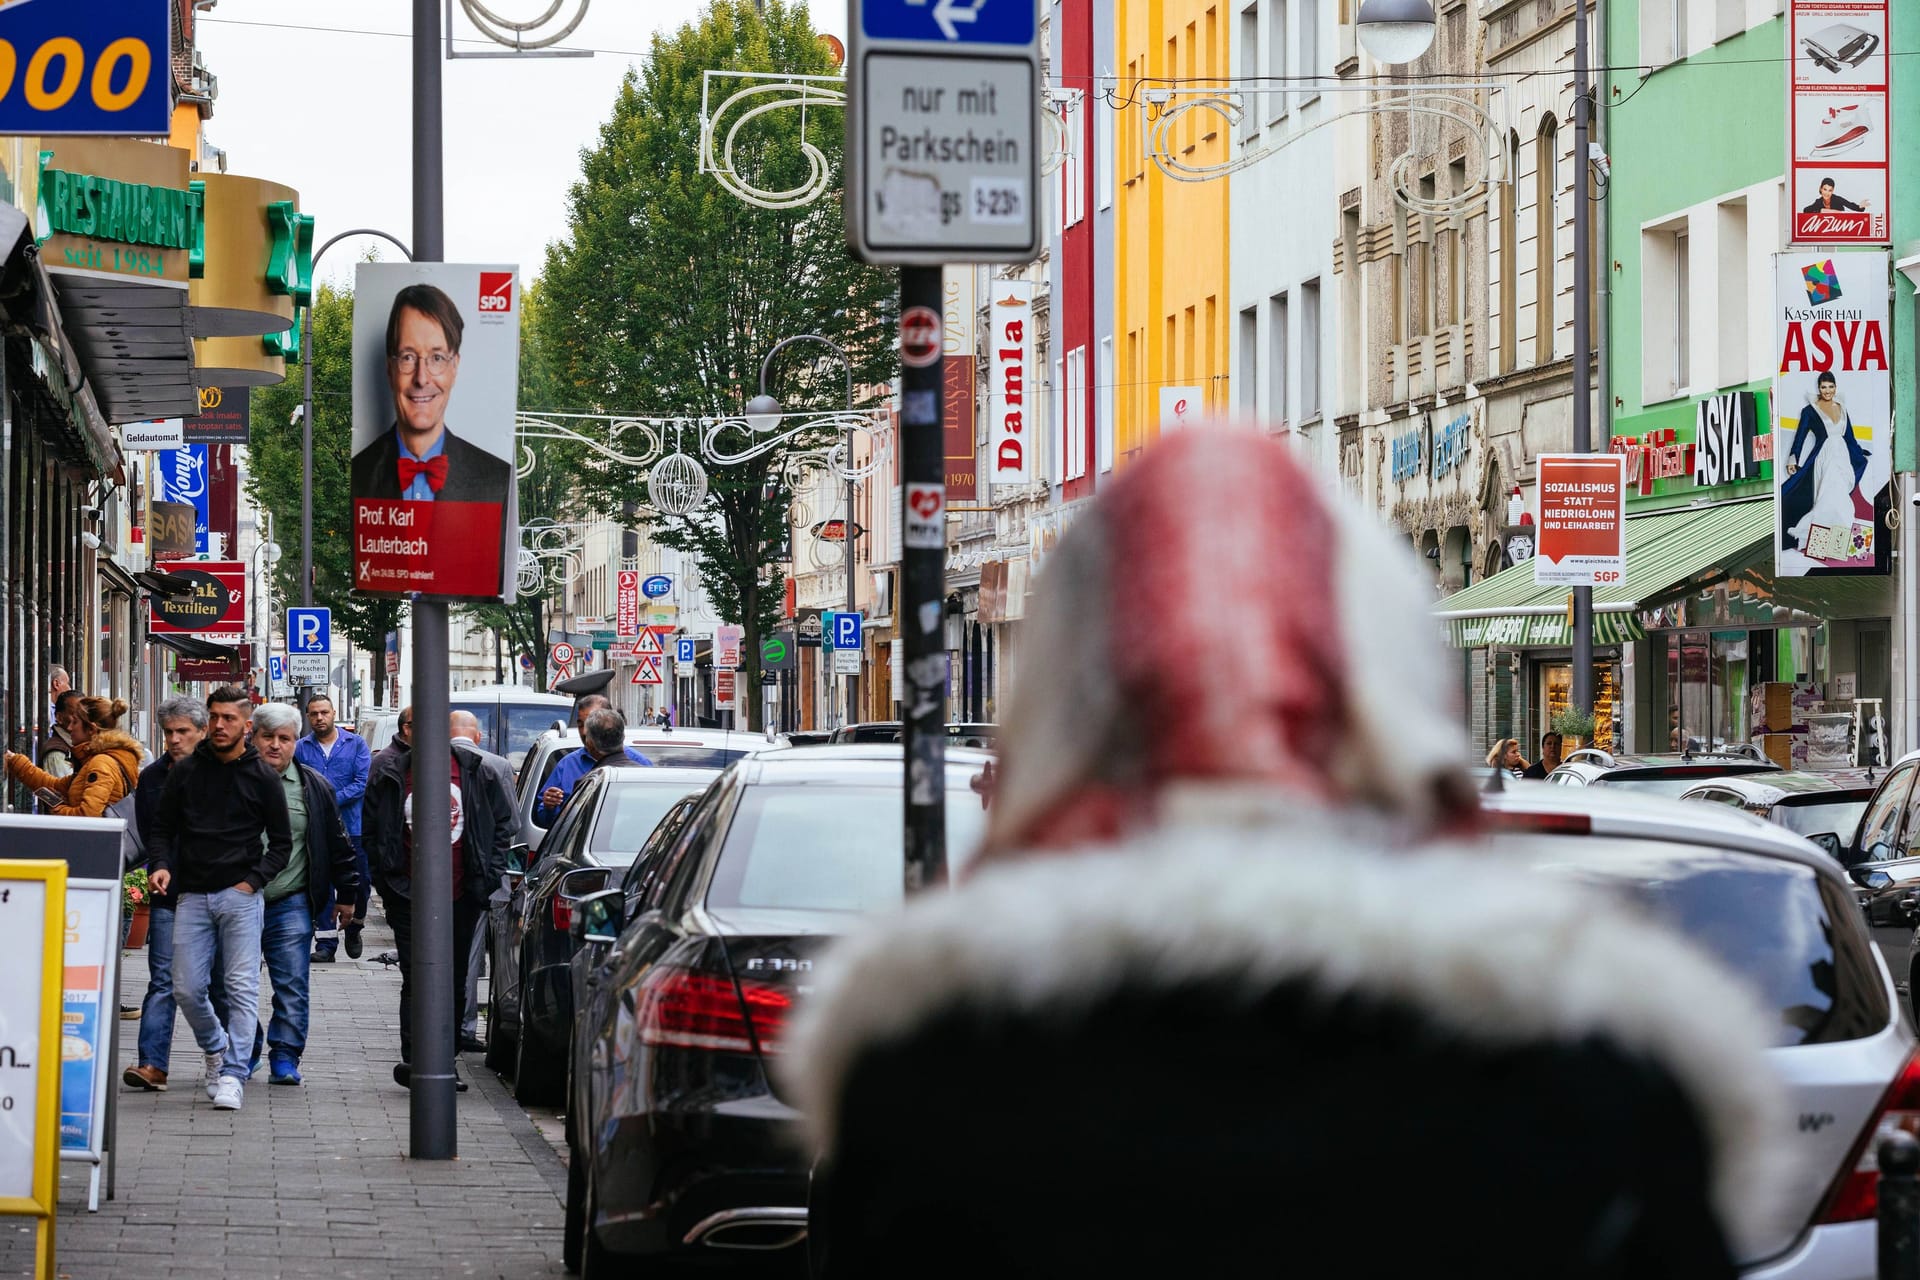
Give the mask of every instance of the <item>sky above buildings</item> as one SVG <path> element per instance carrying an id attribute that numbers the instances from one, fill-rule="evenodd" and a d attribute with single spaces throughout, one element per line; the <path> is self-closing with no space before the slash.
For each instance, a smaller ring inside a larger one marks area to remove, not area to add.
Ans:
<path id="1" fill-rule="evenodd" d="M 315 215 L 317 241 L 352 227 L 377 227 L 407 240 L 411 229 L 410 6 L 400 0 L 224 0 L 202 18 L 197 42 L 220 88 L 206 138 L 227 152 L 229 171 L 279 181 L 300 191 L 302 211 Z M 545 246 L 566 233 L 566 192 L 578 175 L 580 151 L 595 144 L 626 70 L 645 55 L 654 34 L 692 20 L 706 0 L 596 0 L 565 46 L 598 50 L 593 58 L 469 59 L 444 62 L 445 255 L 448 260 L 516 264 L 534 276 L 544 262 Z M 317 274 L 335 284 L 350 281 L 352 262 L 376 241 L 346 241 L 329 252 Z M 845 0 L 818 0 L 810 6 L 818 28 L 845 37 Z M 547 0 L 488 0 L 488 8 L 505 19 L 531 19 L 547 8 Z M 454 28 L 460 51 L 497 49 L 476 34 L 455 2 Z"/>

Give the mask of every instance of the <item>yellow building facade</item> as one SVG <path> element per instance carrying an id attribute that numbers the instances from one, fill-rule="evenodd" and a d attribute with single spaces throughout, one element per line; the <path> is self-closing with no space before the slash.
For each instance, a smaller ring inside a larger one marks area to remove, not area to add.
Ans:
<path id="1" fill-rule="evenodd" d="M 1116 0 L 1116 104 L 1121 106 L 1115 143 L 1116 253 L 1115 327 L 1117 335 L 1116 464 L 1123 467 L 1160 434 L 1163 387 L 1200 387 L 1203 412 L 1225 412 L 1229 404 L 1229 178 L 1192 182 L 1169 179 L 1148 155 L 1155 142 L 1182 165 L 1207 166 L 1229 160 L 1233 130 L 1222 116 L 1206 110 L 1189 111 L 1157 134 L 1152 119 L 1184 100 L 1177 90 L 1220 85 L 1230 75 L 1229 12 L 1222 0 Z M 1175 90 L 1168 104 L 1149 104 L 1150 91 Z"/>

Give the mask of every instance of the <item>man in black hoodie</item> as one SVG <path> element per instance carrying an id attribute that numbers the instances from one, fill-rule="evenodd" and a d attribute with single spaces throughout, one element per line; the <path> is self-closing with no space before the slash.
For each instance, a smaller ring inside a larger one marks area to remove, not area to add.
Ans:
<path id="1" fill-rule="evenodd" d="M 291 853 L 290 819 L 281 781 L 245 740 L 252 704 L 244 690 L 224 685 L 208 695 L 208 734 L 192 754 L 174 766 L 162 792 L 153 828 L 150 883 L 157 894 L 176 889 L 175 996 L 205 1057 L 205 1088 L 217 1109 L 240 1110 L 256 1028 L 265 886 L 286 867 Z M 228 1022 L 223 1028 L 208 993 L 217 938 L 228 999 Z"/>

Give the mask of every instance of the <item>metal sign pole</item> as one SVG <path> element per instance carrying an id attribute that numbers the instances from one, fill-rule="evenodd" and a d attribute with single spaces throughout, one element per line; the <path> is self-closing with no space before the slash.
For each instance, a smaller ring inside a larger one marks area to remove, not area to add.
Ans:
<path id="1" fill-rule="evenodd" d="M 451 834 L 451 755 L 449 725 L 448 604 L 417 597 L 414 603 L 412 766 L 416 799 L 412 837 L 412 1018 L 414 1059 L 411 1065 L 410 1155 L 422 1159 L 451 1159 L 457 1156 L 454 1042 Z M 413 57 L 413 245 L 417 261 L 443 261 L 442 75 L 439 8 L 435 0 L 414 0 Z"/>
<path id="2" fill-rule="evenodd" d="M 901 424 L 902 520 L 903 534 L 902 656 L 905 667 L 902 741 L 905 760 L 905 886 L 908 894 L 944 882 L 947 875 L 945 841 L 945 706 L 948 681 L 944 643 L 945 546 L 944 529 L 944 441 L 943 437 L 944 357 L 936 320 L 931 361 L 917 364 L 906 348 L 911 340 L 903 318 L 903 384 Z M 936 266 L 906 266 L 901 268 L 901 313 L 904 318 L 939 314 L 943 304 L 942 269 Z"/>

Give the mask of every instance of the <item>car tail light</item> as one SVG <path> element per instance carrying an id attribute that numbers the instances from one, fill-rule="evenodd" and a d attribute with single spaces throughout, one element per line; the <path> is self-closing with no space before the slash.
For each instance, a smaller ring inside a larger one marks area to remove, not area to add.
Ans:
<path id="1" fill-rule="evenodd" d="M 573 901 L 557 893 L 552 899 L 551 908 L 553 929 L 558 933 L 564 935 L 570 933 L 573 914 Z"/>
<path id="2" fill-rule="evenodd" d="M 1491 810 L 1483 814 L 1486 825 L 1494 830 L 1559 834 L 1585 835 L 1591 833 L 1591 820 L 1586 814 L 1525 812 Z"/>
<path id="3" fill-rule="evenodd" d="M 657 968 L 643 984 L 637 1019 L 641 1041 L 645 1044 L 751 1054 L 757 1045 L 762 1053 L 777 1053 L 792 999 L 778 987 L 746 981 L 738 986 L 725 976 L 668 968 Z"/>
<path id="4" fill-rule="evenodd" d="M 1920 1135 L 1920 1052 L 1910 1057 L 1881 1101 L 1834 1186 L 1817 1222 L 1824 1224 L 1868 1220 L 1876 1217 L 1879 1171 L 1876 1154 L 1881 1141 L 1897 1129 Z"/>

